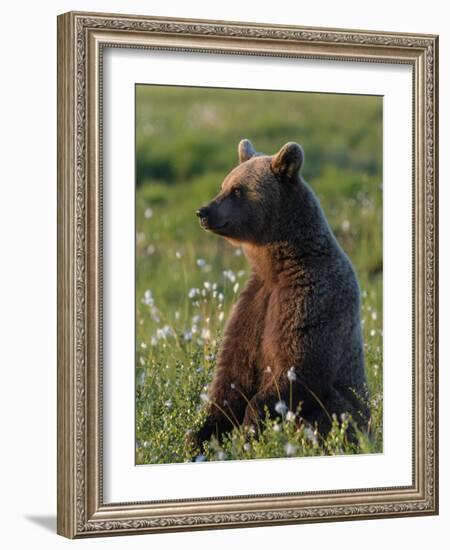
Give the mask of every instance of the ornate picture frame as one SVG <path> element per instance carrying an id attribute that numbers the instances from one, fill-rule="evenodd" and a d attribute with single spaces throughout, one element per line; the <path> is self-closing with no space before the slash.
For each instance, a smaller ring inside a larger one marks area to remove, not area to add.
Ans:
<path id="1" fill-rule="evenodd" d="M 425 515 L 438 514 L 438 162 L 438 36 L 429 35 L 296 27 L 246 23 L 71 12 L 58 16 L 58 525 L 58 533 L 69 538 L 158 532 Z M 102 328 L 103 324 L 102 123 L 103 52 L 105 47 L 222 54 L 406 64 L 412 67 L 413 81 L 412 221 L 413 279 L 413 355 L 412 484 L 408 486 L 352 489 L 166 501 L 153 500 L 150 489 L 147 502 L 104 503 L 103 492 Z"/>

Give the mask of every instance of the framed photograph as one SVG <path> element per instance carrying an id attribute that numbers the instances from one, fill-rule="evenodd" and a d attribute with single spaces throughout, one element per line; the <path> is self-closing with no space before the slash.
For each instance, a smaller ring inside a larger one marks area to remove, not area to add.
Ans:
<path id="1" fill-rule="evenodd" d="M 58 533 L 71 538 L 108 535 L 438 514 L 437 256 L 438 37 L 426 35 L 71 12 L 58 16 Z"/>

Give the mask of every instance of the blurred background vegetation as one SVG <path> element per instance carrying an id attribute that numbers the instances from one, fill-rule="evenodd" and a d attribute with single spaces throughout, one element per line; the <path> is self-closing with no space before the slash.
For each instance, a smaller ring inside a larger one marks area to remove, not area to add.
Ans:
<path id="1" fill-rule="evenodd" d="M 368 96 L 137 85 L 136 90 L 136 272 L 137 348 L 137 459 L 138 463 L 179 461 L 187 459 L 182 444 L 184 431 L 198 421 L 202 388 L 210 380 L 221 332 L 230 308 L 248 276 L 248 266 L 239 248 L 235 249 L 223 240 L 200 229 L 195 214 L 196 209 L 217 194 L 224 176 L 237 164 L 237 145 L 242 138 L 249 138 L 259 152 L 274 154 L 286 141 L 296 141 L 303 146 L 305 153 L 303 176 L 317 194 L 335 234 L 355 266 L 362 290 L 363 316 L 369 384 L 377 410 L 379 434 L 371 450 L 381 450 L 382 386 L 381 350 L 382 320 L 382 97 Z"/>

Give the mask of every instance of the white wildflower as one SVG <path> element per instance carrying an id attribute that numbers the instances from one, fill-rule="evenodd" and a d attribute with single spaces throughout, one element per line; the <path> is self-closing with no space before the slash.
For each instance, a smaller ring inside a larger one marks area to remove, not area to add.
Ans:
<path id="1" fill-rule="evenodd" d="M 227 456 L 227 455 L 223 450 L 219 450 L 217 454 L 217 458 L 219 461 L 223 461 L 226 460 Z"/>
<path id="2" fill-rule="evenodd" d="M 195 298 L 199 293 L 199 289 L 197 288 L 191 288 L 188 293 L 188 297 L 191 299 Z"/>
<path id="3" fill-rule="evenodd" d="M 295 413 L 289 410 L 286 415 L 286 420 L 289 421 L 294 421 L 296 416 Z"/>
<path id="4" fill-rule="evenodd" d="M 297 446 L 289 442 L 285 444 L 284 449 L 287 456 L 293 456 L 295 453 L 297 449 Z"/>
<path id="5" fill-rule="evenodd" d="M 205 455 L 204 454 L 200 454 L 195 458 L 195 462 L 203 462 L 207 460 Z"/>
<path id="6" fill-rule="evenodd" d="M 244 443 L 243 447 L 244 451 L 248 452 L 249 450 L 250 452 L 251 447 L 249 443 L 247 442 L 245 443 Z"/>
<path id="7" fill-rule="evenodd" d="M 309 426 L 308 426 L 304 428 L 304 433 L 306 440 L 307 440 L 313 443 L 317 443 L 317 436 L 313 429 Z"/>
<path id="8" fill-rule="evenodd" d="M 149 207 L 145 209 L 144 215 L 146 219 L 150 219 L 151 218 L 153 214 L 153 210 Z"/>
<path id="9" fill-rule="evenodd" d="M 182 255 L 180 251 L 176 251 L 175 255 L 177 259 L 181 259 Z"/>
<path id="10" fill-rule="evenodd" d="M 292 367 L 288 370 L 287 377 L 290 382 L 291 382 L 295 381 L 297 377 L 295 372 L 294 367 Z"/>
<path id="11" fill-rule="evenodd" d="M 209 329 L 207 328 L 203 328 L 201 334 L 201 338 L 204 340 L 209 340 L 211 336 L 211 333 Z"/>
<path id="12" fill-rule="evenodd" d="M 141 302 L 150 307 L 151 307 L 154 305 L 154 301 L 152 293 L 153 292 L 149 289 L 147 289 L 144 293 L 144 295 Z"/>
<path id="13" fill-rule="evenodd" d="M 172 334 L 173 334 L 173 330 L 172 329 L 169 325 L 165 325 L 164 327 L 160 328 L 157 329 L 156 334 L 157 339 L 165 339 Z"/>
<path id="14" fill-rule="evenodd" d="M 198 258 L 196 261 L 197 266 L 200 267 L 204 267 L 206 264 L 206 260 L 202 258 Z"/>
<path id="15" fill-rule="evenodd" d="M 235 283 L 236 281 L 236 276 L 232 270 L 224 270 L 223 273 L 224 277 L 228 279 L 230 282 Z"/>
<path id="16" fill-rule="evenodd" d="M 349 220 L 345 219 L 342 223 L 341 226 L 343 231 L 346 232 L 350 229 L 350 224 Z"/>
<path id="17" fill-rule="evenodd" d="M 224 319 L 224 313 L 222 310 L 219 314 L 218 318 L 221 323 Z"/>
<path id="18" fill-rule="evenodd" d="M 288 409 L 288 408 L 285 402 L 281 400 L 277 402 L 275 406 L 275 410 L 277 413 L 282 415 L 286 413 Z"/>
<path id="19" fill-rule="evenodd" d="M 210 401 L 210 399 L 207 393 L 204 392 L 200 394 L 200 399 L 205 403 L 209 403 Z"/>
<path id="20" fill-rule="evenodd" d="M 160 322 L 159 310 L 154 306 L 153 305 L 150 309 L 150 313 L 152 318 L 154 322 L 159 324 Z"/>
<path id="21" fill-rule="evenodd" d="M 236 283 L 233 288 L 233 292 L 236 294 L 238 290 L 239 286 L 239 283 Z"/>

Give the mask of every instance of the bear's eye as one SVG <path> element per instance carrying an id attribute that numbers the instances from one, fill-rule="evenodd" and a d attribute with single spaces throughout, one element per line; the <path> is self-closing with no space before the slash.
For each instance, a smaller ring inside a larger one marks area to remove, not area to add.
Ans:
<path id="1" fill-rule="evenodd" d="M 242 194 L 242 188 L 238 187 L 237 187 L 233 189 L 233 196 L 237 198 L 241 198 Z"/>

